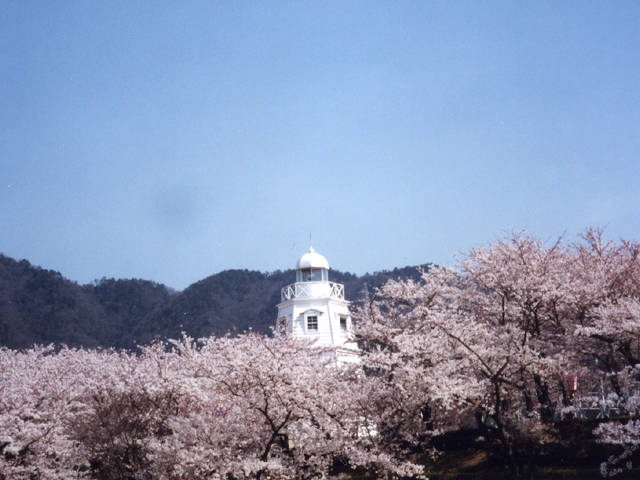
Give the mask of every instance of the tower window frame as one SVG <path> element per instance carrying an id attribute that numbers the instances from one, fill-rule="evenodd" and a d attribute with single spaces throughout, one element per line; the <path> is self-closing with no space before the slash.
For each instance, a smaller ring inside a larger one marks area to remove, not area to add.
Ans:
<path id="1" fill-rule="evenodd" d="M 297 270 L 296 275 L 296 282 L 315 282 L 328 281 L 328 270 L 321 268 L 306 268 Z"/>
<path id="2" fill-rule="evenodd" d="M 310 315 L 306 316 L 306 330 L 309 331 L 313 331 L 317 332 L 318 330 L 318 315 L 314 314 L 315 315 Z"/>

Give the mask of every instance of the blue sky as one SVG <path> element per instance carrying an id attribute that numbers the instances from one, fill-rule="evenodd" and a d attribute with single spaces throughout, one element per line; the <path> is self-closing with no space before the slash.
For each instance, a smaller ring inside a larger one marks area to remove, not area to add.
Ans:
<path id="1" fill-rule="evenodd" d="M 428 262 L 453 265 L 453 257 L 521 228 L 546 241 L 561 235 L 572 241 L 588 226 L 604 227 L 609 237 L 640 241 L 640 2 L 634 1 L 467 1 L 277 1 L 166 1 L 20 1 L 2 1 L 0 22 L 0 253 L 57 271 L 81 284 L 105 277 L 152 279 L 178 289 L 227 268 L 245 268 L 266 271 L 290 268 L 308 247 L 310 232 L 316 249 L 327 256 L 333 268 L 360 273 Z"/>

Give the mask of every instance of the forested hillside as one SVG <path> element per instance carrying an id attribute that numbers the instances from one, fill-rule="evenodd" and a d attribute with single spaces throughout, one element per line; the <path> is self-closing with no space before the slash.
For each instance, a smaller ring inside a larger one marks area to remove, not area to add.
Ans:
<path id="1" fill-rule="evenodd" d="M 146 280 L 134 279 L 121 280 L 104 278 L 89 285 L 80 285 L 65 278 L 58 272 L 37 267 L 24 260 L 18 261 L 0 254 L 0 345 L 23 349 L 34 344 L 65 344 L 70 346 L 130 348 L 147 343 L 156 338 L 176 338 L 183 332 L 196 338 L 211 335 L 233 334 L 251 330 L 267 333 L 274 322 L 281 287 L 295 281 L 295 272 L 291 270 L 268 273 L 246 270 L 229 270 L 215 274 L 193 284 L 181 292 L 176 292 L 161 284 Z M 406 267 L 360 276 L 331 270 L 330 280 L 344 283 L 347 299 L 358 302 L 390 278 L 405 279 L 419 277 L 417 267 Z"/>

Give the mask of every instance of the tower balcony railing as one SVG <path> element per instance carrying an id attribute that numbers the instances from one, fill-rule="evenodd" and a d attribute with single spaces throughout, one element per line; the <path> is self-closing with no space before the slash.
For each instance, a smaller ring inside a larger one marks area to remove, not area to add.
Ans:
<path id="1" fill-rule="evenodd" d="M 318 281 L 320 282 L 297 282 L 286 286 L 281 289 L 281 301 L 291 300 L 296 298 L 317 297 L 324 298 L 329 297 L 344 300 L 344 285 L 338 283 Z"/>

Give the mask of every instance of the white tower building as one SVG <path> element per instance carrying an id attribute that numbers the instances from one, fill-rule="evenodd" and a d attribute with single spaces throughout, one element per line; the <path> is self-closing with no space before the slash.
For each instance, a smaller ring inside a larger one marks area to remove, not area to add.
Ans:
<path id="1" fill-rule="evenodd" d="M 349 303 L 344 297 L 344 285 L 337 283 L 329 282 L 328 276 L 329 266 L 327 259 L 310 247 L 309 251 L 300 258 L 296 267 L 296 282 L 281 288 L 281 301 L 278 305 L 278 315 L 276 329 L 278 333 L 313 339 L 319 346 L 335 348 L 337 364 L 359 362 L 359 354 L 357 345 L 353 338 L 352 320 L 349 311 Z"/>

